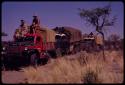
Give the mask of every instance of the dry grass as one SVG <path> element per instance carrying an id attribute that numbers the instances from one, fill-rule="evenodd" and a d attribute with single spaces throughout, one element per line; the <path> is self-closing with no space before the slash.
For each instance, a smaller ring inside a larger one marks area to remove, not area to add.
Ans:
<path id="1" fill-rule="evenodd" d="M 72 59 L 68 58 L 66 58 L 67 56 L 60 58 L 58 58 L 52 61 L 48 64 L 44 66 L 41 66 L 36 69 L 29 67 L 24 69 L 25 74 L 27 77 L 27 82 L 30 83 L 50 83 L 122 83 L 123 81 L 123 53 L 120 51 L 115 51 L 109 52 L 107 51 L 105 52 L 106 56 L 106 60 L 105 63 L 102 59 L 102 53 L 92 53 L 90 54 L 85 52 L 81 52 L 75 55 L 77 57 Z M 119 68 L 117 73 L 116 69 L 115 71 L 113 65 L 114 61 L 117 63 L 117 64 Z M 72 55 L 71 56 L 72 58 Z"/>

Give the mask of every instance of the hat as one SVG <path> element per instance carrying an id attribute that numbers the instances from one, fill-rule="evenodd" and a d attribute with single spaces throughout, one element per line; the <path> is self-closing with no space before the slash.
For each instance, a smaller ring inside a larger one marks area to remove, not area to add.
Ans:
<path id="1" fill-rule="evenodd" d="M 35 14 L 33 17 L 37 17 Z"/>
<path id="2" fill-rule="evenodd" d="M 25 21 L 23 19 L 19 21 Z"/>

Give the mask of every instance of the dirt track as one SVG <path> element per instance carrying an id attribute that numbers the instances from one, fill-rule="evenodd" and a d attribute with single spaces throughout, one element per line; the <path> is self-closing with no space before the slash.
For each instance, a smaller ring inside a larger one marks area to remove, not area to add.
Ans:
<path id="1" fill-rule="evenodd" d="M 26 78 L 23 72 L 24 71 L 2 71 L 2 83 L 8 84 L 12 84 L 19 83 L 17 84 L 24 82 Z"/>

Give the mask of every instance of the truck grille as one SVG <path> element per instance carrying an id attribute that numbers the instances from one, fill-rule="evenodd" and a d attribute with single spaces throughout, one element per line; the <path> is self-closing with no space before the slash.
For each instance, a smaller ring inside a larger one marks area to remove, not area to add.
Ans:
<path id="1" fill-rule="evenodd" d="M 19 48 L 17 47 L 10 47 L 7 49 L 7 53 L 12 54 L 19 54 Z"/>

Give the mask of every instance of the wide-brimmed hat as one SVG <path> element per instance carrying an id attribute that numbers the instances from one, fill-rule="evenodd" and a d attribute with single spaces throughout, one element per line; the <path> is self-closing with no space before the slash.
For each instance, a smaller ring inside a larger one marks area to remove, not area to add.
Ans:
<path id="1" fill-rule="evenodd" d="M 21 20 L 19 21 L 23 21 L 25 20 Z"/>
<path id="2" fill-rule="evenodd" d="M 33 17 L 37 17 L 35 14 Z"/>

